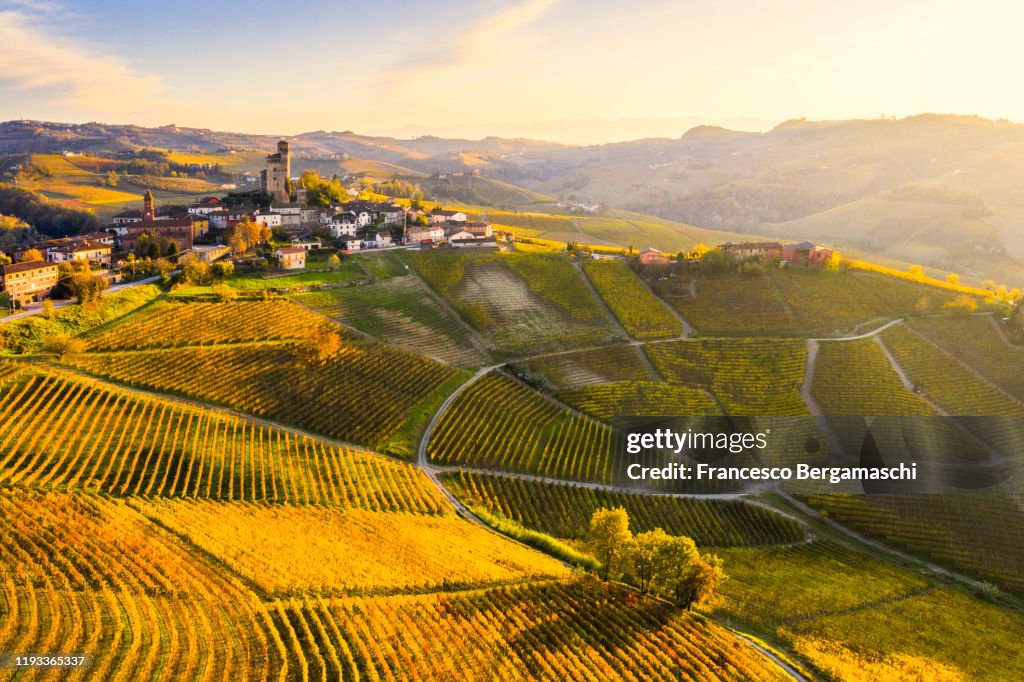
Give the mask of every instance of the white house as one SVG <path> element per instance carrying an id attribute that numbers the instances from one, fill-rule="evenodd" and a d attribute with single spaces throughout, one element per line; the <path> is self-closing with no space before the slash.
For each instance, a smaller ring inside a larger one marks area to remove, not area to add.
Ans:
<path id="1" fill-rule="evenodd" d="M 223 208 L 223 203 L 219 198 L 210 196 L 201 199 L 188 207 L 188 213 L 195 215 L 203 215 L 205 216 L 214 211 Z"/>
<path id="2" fill-rule="evenodd" d="M 467 215 L 463 212 L 450 210 L 436 209 L 431 212 L 431 223 L 436 224 L 440 224 L 448 222 L 467 222 Z"/>
<path id="3" fill-rule="evenodd" d="M 359 251 L 362 247 L 361 240 L 357 238 L 353 237 L 349 237 L 349 238 L 342 240 L 342 247 L 345 251 L 352 252 Z"/>
<path id="4" fill-rule="evenodd" d="M 267 213 L 257 212 L 253 217 L 255 222 L 268 228 L 278 227 L 282 225 L 282 215 L 275 213 Z"/>
<path id="5" fill-rule="evenodd" d="M 403 224 L 405 211 L 404 207 L 397 205 L 391 204 L 382 207 L 380 210 L 380 214 L 384 216 L 384 225 L 391 226 L 395 226 Z"/>
<path id="6" fill-rule="evenodd" d="M 340 238 L 344 236 L 355 236 L 359 226 L 360 226 L 356 214 L 350 211 L 342 211 L 331 216 L 328 225 L 334 238 Z"/>
<path id="7" fill-rule="evenodd" d="M 406 234 L 406 242 L 414 244 L 427 241 L 434 242 L 439 242 L 443 240 L 445 235 L 443 228 L 437 225 L 430 226 L 418 226 L 410 228 Z"/>
<path id="8" fill-rule="evenodd" d="M 280 269 L 304 269 L 307 250 L 299 246 L 293 246 L 280 248 L 273 253 L 277 257 Z"/>
<path id="9" fill-rule="evenodd" d="M 392 246 L 392 240 L 390 232 L 377 232 L 375 239 L 375 244 L 376 248 L 386 248 Z"/>

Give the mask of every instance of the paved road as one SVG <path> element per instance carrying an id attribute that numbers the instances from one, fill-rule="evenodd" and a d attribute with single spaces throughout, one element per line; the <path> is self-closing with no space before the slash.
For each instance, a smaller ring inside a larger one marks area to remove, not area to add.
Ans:
<path id="1" fill-rule="evenodd" d="M 42 304 L 33 304 L 23 312 L 0 318 L 0 324 L 26 318 L 35 315 L 42 313 L 44 309 Z M 155 282 L 159 280 L 160 276 L 155 276 L 129 283 L 115 285 L 103 291 L 101 295 L 109 295 L 133 287 Z M 62 301 L 54 301 L 53 305 L 55 309 L 74 304 L 77 302 L 74 298 Z"/>

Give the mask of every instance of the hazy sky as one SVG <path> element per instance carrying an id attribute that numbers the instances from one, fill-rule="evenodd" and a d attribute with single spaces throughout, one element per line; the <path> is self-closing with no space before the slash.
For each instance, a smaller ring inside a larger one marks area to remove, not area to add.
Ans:
<path id="1" fill-rule="evenodd" d="M 654 134 L 677 135 L 701 120 L 756 130 L 789 118 L 834 119 L 929 112 L 971 114 L 1024 121 L 1024 93 L 1017 71 L 1024 58 L 1024 3 L 1012 1 L 860 0 L 693 1 L 689 0 L 529 0 L 298 2 L 218 0 L 37 2 L 0 0 L 0 117 L 167 124 L 285 135 L 316 129 L 456 135 L 515 134 L 586 142 Z"/>

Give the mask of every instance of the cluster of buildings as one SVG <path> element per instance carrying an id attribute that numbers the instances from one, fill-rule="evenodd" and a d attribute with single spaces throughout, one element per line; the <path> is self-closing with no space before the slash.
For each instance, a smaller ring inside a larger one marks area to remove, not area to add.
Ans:
<path id="1" fill-rule="evenodd" d="M 768 263 L 782 263 L 811 268 L 824 268 L 832 259 L 834 252 L 831 248 L 820 246 L 808 241 L 794 244 L 785 244 L 778 242 L 743 242 L 739 243 L 729 242 L 719 245 L 718 249 L 727 254 L 733 262 L 741 262 L 751 260 L 761 260 Z M 651 246 L 639 251 L 639 260 L 642 265 L 667 265 L 671 260 L 669 256 Z"/>

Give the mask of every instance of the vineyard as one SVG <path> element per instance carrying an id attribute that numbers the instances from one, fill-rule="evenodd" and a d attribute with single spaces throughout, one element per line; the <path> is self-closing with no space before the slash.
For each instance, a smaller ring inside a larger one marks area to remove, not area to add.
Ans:
<path id="1" fill-rule="evenodd" d="M 1024 373 L 1007 369 L 1024 367 L 1024 347 L 1009 344 L 1001 336 L 992 319 L 984 316 L 963 317 L 931 317 L 914 320 L 911 326 L 942 348 L 949 352 L 1020 401 L 1024 399 Z"/>
<path id="2" fill-rule="evenodd" d="M 402 591 L 443 591 L 536 578 L 565 576 L 567 570 L 556 561 L 452 515 L 428 515 L 256 504 L 240 504 L 184 500 L 161 500 L 150 503 L 132 502 L 143 514 L 187 538 L 189 542 L 221 560 L 269 599 L 302 594 L 322 596 L 387 594 Z M 381 538 L 387 538 L 387 551 L 382 551 Z"/>
<path id="3" fill-rule="evenodd" d="M 901 416 L 934 414 L 933 410 L 919 397 L 905 388 L 879 345 L 872 338 L 852 341 L 830 341 L 821 343 L 816 362 L 812 390 L 812 395 L 825 414 L 853 416 Z"/>
<path id="4" fill-rule="evenodd" d="M 606 421 L 616 417 L 639 416 L 699 416 L 720 414 L 720 410 L 706 391 L 685 386 L 660 382 L 623 381 L 623 382 L 591 385 L 557 392 L 556 396 L 562 401 L 579 410 Z"/>
<path id="5" fill-rule="evenodd" d="M 804 332 L 819 335 L 828 335 L 853 332 L 858 325 L 879 318 L 896 315 L 903 311 L 893 310 L 891 306 L 862 285 L 861 280 L 847 273 L 837 273 L 793 268 L 782 271 L 772 271 L 770 275 L 771 282 L 777 289 L 795 316 L 798 325 Z"/>
<path id="6" fill-rule="evenodd" d="M 991 581 L 1006 589 L 1020 594 L 1024 593 L 1024 512 L 1013 498 L 1001 495 L 985 494 L 963 495 L 891 495 L 869 496 L 825 495 L 810 496 L 807 501 L 841 523 L 903 549 Z M 993 519 L 999 519 L 999 524 L 993 524 Z"/>
<path id="7" fill-rule="evenodd" d="M 394 679 L 561 680 L 787 680 L 781 671 L 721 627 L 699 617 L 673 611 L 621 587 L 583 580 L 564 583 L 554 582 L 463 593 L 451 596 L 435 595 L 345 599 L 315 602 L 294 600 L 276 603 L 272 613 L 279 630 L 288 634 L 313 679 Z"/>
<path id="8" fill-rule="evenodd" d="M 728 566 L 730 578 L 722 587 L 723 599 L 718 611 L 773 632 L 834 678 L 848 680 L 891 679 L 984 679 L 1017 680 L 1024 674 L 1024 664 L 1017 655 L 1017 633 L 1024 629 L 1024 617 L 953 589 L 937 586 L 930 577 L 893 565 L 828 541 L 782 548 L 729 548 L 717 550 Z"/>
<path id="9" fill-rule="evenodd" d="M 107 329 L 89 339 L 89 349 L 95 351 L 114 351 L 270 340 L 299 338 L 322 323 L 322 318 L 293 303 L 280 300 L 218 303 L 183 303 L 161 302 L 150 307 L 130 320 Z"/>
<path id="10" fill-rule="evenodd" d="M 337 355 L 321 365 L 307 361 L 301 348 L 287 343 L 212 348 L 202 347 L 117 353 L 90 353 L 71 357 L 68 362 L 80 369 L 130 385 L 185 395 L 225 406 L 343 440 L 375 446 L 383 444 L 400 429 L 418 403 L 430 396 L 456 373 L 451 367 L 380 345 L 343 344 Z"/>
<path id="11" fill-rule="evenodd" d="M 433 300 L 417 277 L 396 277 L 371 285 L 318 291 L 291 295 L 292 299 L 324 315 L 343 322 L 399 348 L 457 366 L 471 367 L 484 365 L 488 359 L 485 353 L 466 339 L 467 331 Z"/>
<path id="12" fill-rule="evenodd" d="M 683 332 L 682 324 L 647 288 L 621 260 L 604 259 L 599 261 L 584 261 L 583 269 L 614 314 L 632 337 L 638 339 L 649 339 L 679 336 Z"/>
<path id="13" fill-rule="evenodd" d="M 628 381 L 649 381 L 655 378 L 640 348 L 630 345 L 618 344 L 602 348 L 571 353 L 562 353 L 533 358 L 528 361 L 528 366 L 531 371 L 541 373 L 554 388 L 568 388 L 609 382 Z"/>
<path id="14" fill-rule="evenodd" d="M 710 278 L 696 280 L 691 283 L 691 294 L 682 296 L 666 296 L 666 300 L 691 324 L 702 333 L 726 335 L 767 334 L 783 335 L 795 333 L 797 328 L 793 315 L 769 283 L 763 280 L 752 280 L 737 278 Z"/>
<path id="15" fill-rule="evenodd" d="M 972 372 L 951 359 L 931 342 L 903 326 L 887 328 L 880 337 L 913 384 L 921 389 L 927 397 L 951 415 L 974 415 L 985 416 L 994 415 L 1017 416 L 1024 415 L 1024 407 L 980 379 Z"/>
<path id="16" fill-rule="evenodd" d="M 143 396 L 87 379 L 28 371 L 12 383 L 0 385 L 0 483 L 68 490 L 80 489 L 115 495 L 144 495 L 239 501 L 328 505 L 377 511 L 409 511 L 432 514 L 443 511 L 444 499 L 421 473 L 409 465 L 366 452 L 333 446 L 202 408 Z"/>
<path id="17" fill-rule="evenodd" d="M 609 482 L 612 475 L 612 430 L 604 424 L 572 413 L 501 373 L 492 372 L 476 382 L 457 397 L 438 423 L 428 446 L 428 455 L 432 461 L 442 465 L 481 467 L 524 472 L 569 479 Z"/>
<path id="18" fill-rule="evenodd" d="M 614 336 L 611 322 L 588 289 L 581 275 L 564 256 L 557 254 L 447 254 L 410 252 L 408 256 L 421 276 L 439 293 L 449 300 L 455 309 L 498 350 L 509 353 L 534 352 L 604 341 Z"/>
<path id="19" fill-rule="evenodd" d="M 461 472 L 446 476 L 446 484 L 469 508 L 483 508 L 491 515 L 499 515 L 525 527 L 557 537 L 575 540 L 584 540 L 592 513 L 599 508 L 624 507 L 629 514 L 632 529 L 636 534 L 661 527 L 670 534 L 690 536 L 701 546 L 745 546 L 801 542 L 805 535 L 803 525 L 784 516 L 740 500 L 722 500 L 621 493 L 562 484 L 544 483 L 516 478 L 473 474 Z"/>
<path id="20" fill-rule="evenodd" d="M 713 339 L 709 340 L 686 340 L 648 345 L 645 349 L 655 366 L 668 381 L 710 390 L 729 415 L 770 416 L 795 416 L 809 414 L 800 394 L 806 360 L 806 349 L 803 342 L 796 340 L 772 339 Z"/>

